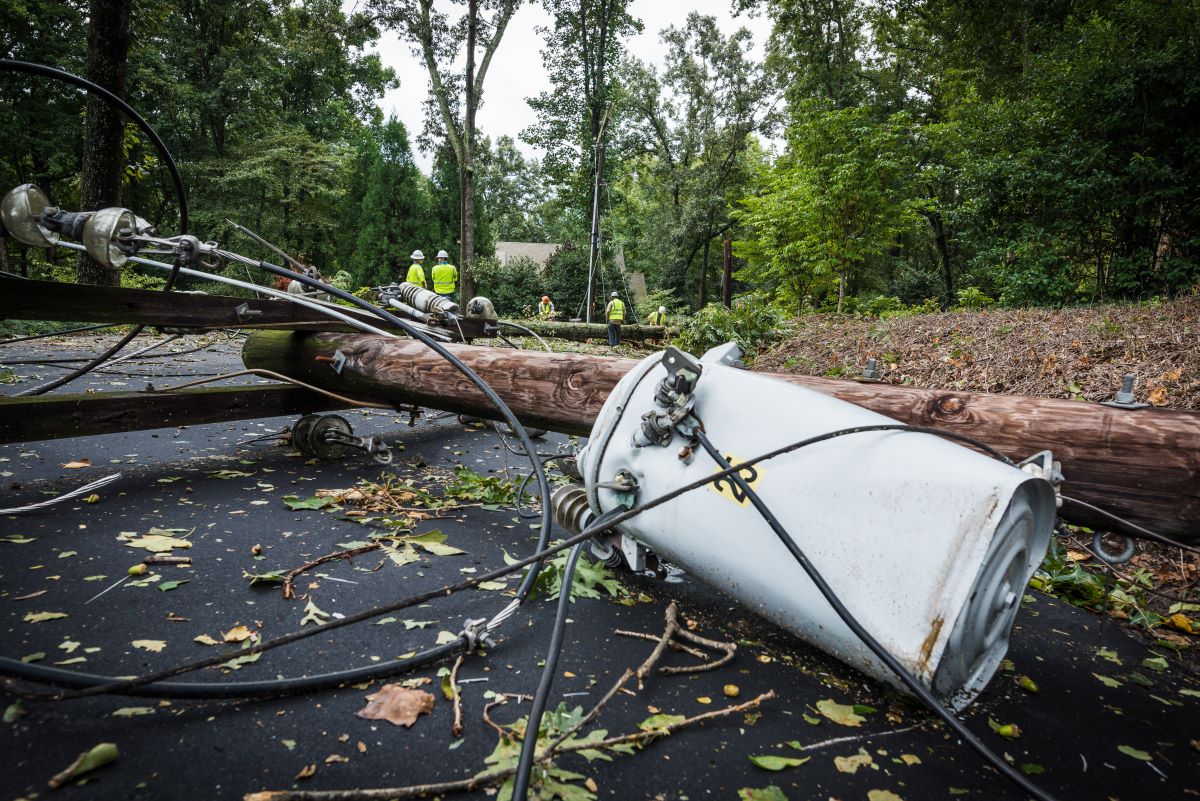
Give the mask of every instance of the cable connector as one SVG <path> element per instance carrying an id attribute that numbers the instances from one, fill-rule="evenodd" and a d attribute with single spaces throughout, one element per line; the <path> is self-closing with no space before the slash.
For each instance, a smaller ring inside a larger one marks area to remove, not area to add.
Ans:
<path id="1" fill-rule="evenodd" d="M 1038 452 L 1022 461 L 1016 466 L 1023 472 L 1048 482 L 1055 493 L 1056 507 L 1062 507 L 1061 487 L 1065 479 L 1061 469 L 1061 463 L 1053 459 L 1052 450 L 1047 449 Z"/>
<path id="2" fill-rule="evenodd" d="M 495 644 L 491 638 L 487 618 L 481 618 L 473 619 L 469 618 L 464 621 L 464 627 L 458 636 L 466 639 L 467 652 L 474 651 L 480 643 L 494 648 Z"/>

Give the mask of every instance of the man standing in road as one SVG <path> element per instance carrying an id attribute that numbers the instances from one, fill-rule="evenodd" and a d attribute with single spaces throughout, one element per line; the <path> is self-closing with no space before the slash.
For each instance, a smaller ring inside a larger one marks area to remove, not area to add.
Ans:
<path id="1" fill-rule="evenodd" d="M 423 267 L 424 256 L 422 251 L 418 249 L 413 251 L 411 256 L 412 262 L 407 272 L 406 281 L 426 289 L 428 288 L 425 278 L 425 273 Z"/>
<path id="2" fill-rule="evenodd" d="M 619 299 L 617 291 L 611 292 L 611 299 L 606 308 L 606 317 L 608 324 L 608 344 L 611 346 L 616 346 L 620 344 L 620 327 L 624 321 L 625 314 L 624 303 Z"/>
<path id="3" fill-rule="evenodd" d="M 437 254 L 437 263 L 431 270 L 433 289 L 439 295 L 453 301 L 455 292 L 458 275 L 456 267 L 448 263 L 448 253 L 444 250 L 439 250 Z"/>

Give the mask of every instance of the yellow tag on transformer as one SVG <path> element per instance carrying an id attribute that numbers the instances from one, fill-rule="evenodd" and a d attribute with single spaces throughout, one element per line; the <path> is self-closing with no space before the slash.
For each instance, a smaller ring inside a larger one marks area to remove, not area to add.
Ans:
<path id="1" fill-rule="evenodd" d="M 749 499 L 747 495 L 731 476 L 724 476 L 707 485 L 709 490 L 717 492 L 724 497 L 742 506 L 749 505 Z M 760 477 L 760 471 L 757 465 L 751 465 L 739 470 L 738 474 L 749 487 L 756 490 Z M 729 464 L 735 465 L 742 461 L 739 457 L 726 453 L 724 457 Z M 719 467 L 713 472 L 722 472 Z"/>

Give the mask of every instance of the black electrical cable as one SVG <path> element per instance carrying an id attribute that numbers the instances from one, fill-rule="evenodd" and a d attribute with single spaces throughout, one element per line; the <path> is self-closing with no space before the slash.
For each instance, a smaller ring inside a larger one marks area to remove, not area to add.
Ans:
<path id="1" fill-rule="evenodd" d="M 290 270 L 261 260 L 257 266 L 270 273 L 289 278 L 311 288 L 326 292 L 378 316 L 424 344 L 452 365 L 477 387 L 502 415 L 529 454 L 535 453 L 536 449 L 525 428 L 503 400 L 475 371 L 436 340 L 405 320 L 352 294 L 307 275 Z M 530 457 L 543 499 L 542 522 L 537 545 L 538 551 L 544 550 L 551 536 L 552 518 L 549 501 L 551 492 L 542 464 L 534 457 Z M 517 597 L 523 601 L 532 590 L 541 566 L 541 561 L 534 563 L 517 591 Z"/>
<path id="2" fill-rule="evenodd" d="M 994 752 L 928 690 L 889 652 L 866 629 L 844 605 L 815 566 L 753 489 L 737 471 L 729 475 L 802 568 L 841 620 L 901 681 L 905 686 L 987 762 L 1026 793 L 1041 801 L 1055 801 L 1054 797 L 1031 781 Z M 730 464 L 708 438 L 701 427 L 694 435 L 709 455 L 723 470 L 731 468 Z"/>
<path id="3" fill-rule="evenodd" d="M 100 324 L 61 330 L 40 334 L 0 341 L 0 346 L 46 338 L 66 335 L 93 330 L 115 327 L 122 324 L 116 323 L 111 324 Z"/>
<path id="4" fill-rule="evenodd" d="M 566 563 L 560 587 L 556 616 L 544 666 L 528 717 L 520 755 L 518 759 L 511 798 L 515 801 L 525 801 L 530 781 L 540 725 L 548 700 L 562 648 L 566 619 L 570 603 L 573 576 L 579 559 L 586 543 L 581 542 L 573 546 Z"/>
<path id="5" fill-rule="evenodd" d="M 180 234 L 186 234 L 188 230 L 188 207 L 185 186 L 177 165 L 167 146 L 150 124 L 125 101 L 104 87 L 89 80 L 58 69 L 39 64 L 9 59 L 0 59 L 0 71 L 12 71 L 52 78 L 95 93 L 107 102 L 125 113 L 150 139 L 170 172 L 180 210 Z M 98 367 L 122 349 L 144 329 L 145 325 L 137 325 L 118 342 L 93 360 L 71 372 L 46 384 L 16 393 L 15 396 L 34 396 L 43 394 L 72 381 Z M 177 259 L 166 281 L 162 291 L 170 292 L 183 262 Z"/>
<path id="6" fill-rule="evenodd" d="M 108 684 L 91 686 L 82 690 L 56 693 L 48 700 L 63 700 L 107 693 L 130 694 L 130 690 L 160 683 L 169 678 L 220 664 L 239 656 L 248 656 L 404 609 L 512 574 L 551 555 L 601 533 L 643 512 L 668 502 L 680 496 L 763 461 L 842 436 L 879 431 L 914 431 L 939 435 L 987 448 L 983 444 L 965 436 L 930 428 L 912 427 L 901 424 L 881 424 L 840 429 L 788 444 L 702 478 L 616 514 L 605 522 L 594 522 L 582 532 L 502 568 L 378 607 L 327 622 L 323 626 L 291 632 L 242 650 L 182 664 L 148 675 L 131 679 L 112 679 Z M 48 683 L 69 685 L 79 674 L 72 671 L 28 664 L 9 657 L 0 657 L 0 674 Z M 219 684 L 207 684 L 209 688 L 218 688 Z M 52 682 L 47 676 L 57 677 Z"/>
<path id="7" fill-rule="evenodd" d="M 1200 553 L 1200 549 L 1195 546 L 1189 545 L 1143 527 L 1117 515 L 1085 501 L 1068 496 L 1062 495 L 1062 500 L 1100 515 L 1116 523 L 1124 529 L 1135 538 L 1152 540 L 1172 547 L 1176 547 L 1194 553 Z"/>

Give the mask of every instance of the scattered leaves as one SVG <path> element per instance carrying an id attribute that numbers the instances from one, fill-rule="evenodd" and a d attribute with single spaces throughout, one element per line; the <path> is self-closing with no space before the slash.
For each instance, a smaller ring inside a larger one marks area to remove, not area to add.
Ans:
<path id="1" fill-rule="evenodd" d="M 296 774 L 295 779 L 300 780 L 308 779 L 315 775 L 317 768 L 317 764 L 313 763 L 304 767 Z"/>
<path id="2" fill-rule="evenodd" d="M 34 623 L 49 621 L 68 617 L 68 613 L 56 612 L 32 612 L 24 614 L 23 621 Z"/>
<path id="3" fill-rule="evenodd" d="M 183 579 L 185 580 L 176 580 L 166 581 L 158 584 L 158 589 L 164 592 L 173 590 L 184 584 L 189 583 L 189 580 Z"/>
<path id="4" fill-rule="evenodd" d="M 771 785 L 764 788 L 740 788 L 738 791 L 739 801 L 788 801 L 787 797 L 779 787 Z"/>
<path id="5" fill-rule="evenodd" d="M 839 756 L 834 758 L 834 763 L 837 770 L 844 773 L 854 774 L 859 768 L 869 766 L 873 764 L 873 760 L 870 754 L 863 749 L 859 749 L 858 753 L 854 755 L 843 757 Z"/>
<path id="6" fill-rule="evenodd" d="M 1148 752 L 1126 745 L 1119 745 L 1117 749 L 1119 752 L 1134 759 L 1148 762 L 1152 761 L 1152 757 Z"/>
<path id="7" fill-rule="evenodd" d="M 116 710 L 112 713 L 112 716 L 129 718 L 137 716 L 141 716 L 154 714 L 156 710 L 152 707 L 142 706 L 136 707 L 123 707 Z"/>
<path id="8" fill-rule="evenodd" d="M 160 533 L 156 533 L 157 529 L 151 529 L 151 532 L 144 536 L 128 540 L 125 544 L 130 547 L 141 548 L 154 553 L 160 553 L 169 552 L 176 548 L 183 549 L 189 549 L 193 546 L 190 541 Z"/>
<path id="9" fill-rule="evenodd" d="M 224 642 L 241 642 L 251 637 L 253 632 L 245 625 L 237 625 L 222 634 Z"/>
<path id="10" fill-rule="evenodd" d="M 132 645 L 137 648 L 143 649 L 150 652 L 158 653 L 164 650 L 166 646 L 166 642 L 161 640 L 152 640 L 144 639 L 132 641 Z"/>
<path id="11" fill-rule="evenodd" d="M 330 614 L 318 608 L 313 601 L 309 600 L 304 610 L 304 614 L 299 625 L 303 626 L 309 623 L 313 623 L 317 625 L 323 625 L 330 618 Z"/>
<path id="12" fill-rule="evenodd" d="M 80 469 L 90 467 L 91 465 L 90 459 L 78 459 L 69 461 L 61 465 L 62 468 L 67 469 Z"/>
<path id="13" fill-rule="evenodd" d="M 112 762 L 118 758 L 118 749 L 114 743 L 101 743 L 88 751 L 81 753 L 69 766 L 49 780 L 48 784 L 51 789 L 57 789 L 67 782 L 82 775 Z"/>
<path id="14" fill-rule="evenodd" d="M 889 790 L 876 789 L 868 790 L 868 801 L 904 801 L 902 797 Z"/>

